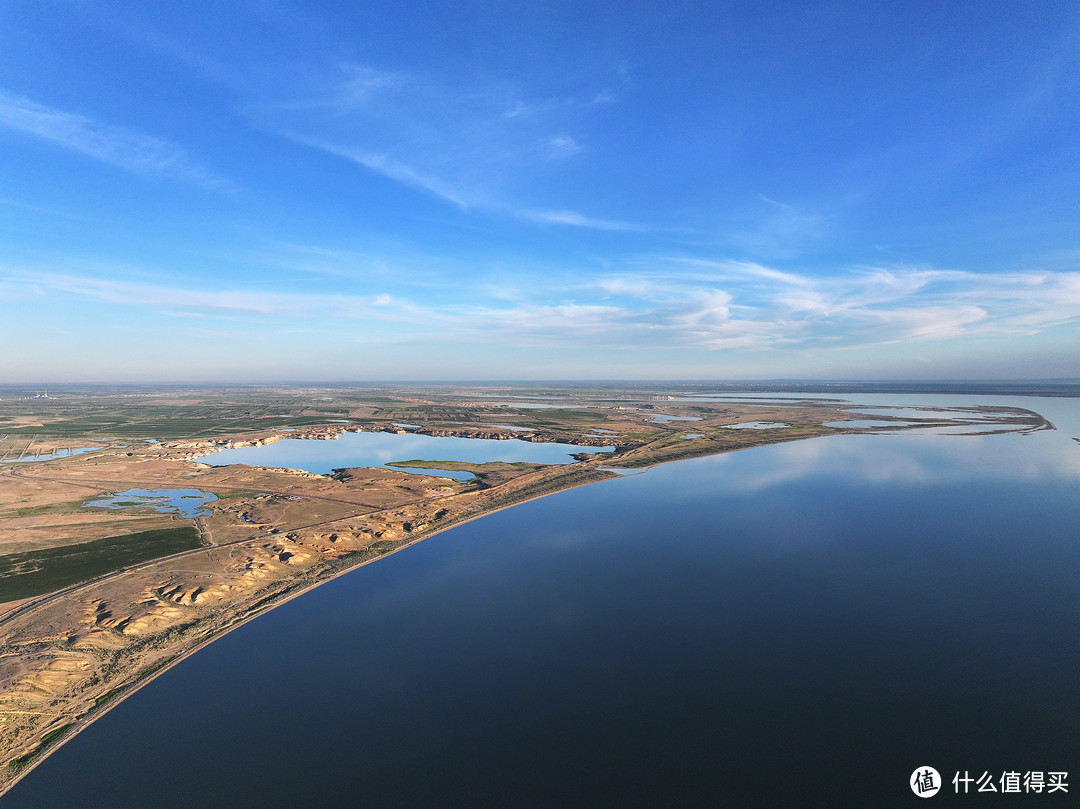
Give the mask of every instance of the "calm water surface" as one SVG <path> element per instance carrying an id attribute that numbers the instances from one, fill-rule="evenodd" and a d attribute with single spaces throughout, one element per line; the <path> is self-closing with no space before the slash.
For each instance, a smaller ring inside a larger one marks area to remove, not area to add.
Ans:
<path id="1" fill-rule="evenodd" d="M 535 443 L 518 439 L 476 439 L 408 434 L 362 432 L 344 434 L 335 439 L 326 440 L 289 438 L 262 446 L 221 450 L 198 459 L 202 463 L 214 465 L 244 464 L 301 469 L 316 474 L 327 474 L 337 468 L 378 467 L 397 461 L 415 460 L 456 461 L 478 463 L 499 461 L 562 464 L 573 462 L 572 453 L 613 451 L 611 447 L 589 447 L 558 443 Z M 431 474 L 433 470 L 402 470 Z"/>
<path id="2" fill-rule="evenodd" d="M 145 508 L 162 513 L 174 513 L 185 518 L 192 518 L 209 514 L 202 506 L 218 499 L 214 494 L 195 489 L 159 489 L 151 490 L 135 488 L 82 503 L 84 507 L 97 507 L 111 509 L 136 508 Z"/>
<path id="3" fill-rule="evenodd" d="M 5 463 L 25 463 L 42 462 L 58 458 L 79 455 L 104 448 L 100 446 L 92 446 L 90 447 L 64 448 L 55 450 L 53 452 L 36 454 L 34 453 L 28 453 L 22 457 L 18 457 L 14 452 L 3 455 L 0 459 Z"/>
<path id="4" fill-rule="evenodd" d="M 1024 436 L 860 435 L 824 438 L 673 464 L 535 501 L 458 527 L 323 586 L 210 645 L 123 703 L 52 756 L 3 800 L 10 807 L 342 806 L 406 807 L 921 806 L 906 784 L 915 766 L 929 764 L 942 772 L 1069 771 L 1070 794 L 1019 796 L 938 794 L 937 804 L 1066 806 L 1080 789 L 1080 444 L 1077 400 L 1021 400 L 1063 428 Z"/>

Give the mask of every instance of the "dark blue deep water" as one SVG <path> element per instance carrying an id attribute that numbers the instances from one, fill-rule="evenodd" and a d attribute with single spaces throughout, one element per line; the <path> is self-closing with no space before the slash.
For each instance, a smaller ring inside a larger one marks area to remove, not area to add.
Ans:
<path id="1" fill-rule="evenodd" d="M 1020 406 L 1050 409 L 1061 430 L 1030 435 L 833 437 L 660 466 L 641 474 L 554 495 L 460 526 L 319 588 L 228 635 L 154 681 L 65 745 L 0 801 L 6 807 L 773 807 L 922 806 L 906 783 L 916 766 L 929 764 L 951 779 L 954 772 L 1068 771 L 1069 794 L 953 796 L 951 783 L 928 805 L 1067 806 L 1080 794 L 1080 449 L 1076 400 L 1030 400 Z"/>

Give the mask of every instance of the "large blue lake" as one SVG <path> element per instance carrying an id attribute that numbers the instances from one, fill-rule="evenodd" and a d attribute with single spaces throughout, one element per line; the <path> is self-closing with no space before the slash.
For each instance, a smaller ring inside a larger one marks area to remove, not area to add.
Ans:
<path id="1" fill-rule="evenodd" d="M 236 630 L 154 681 L 59 750 L 4 798 L 9 807 L 341 807 L 848 807 L 909 806 L 918 802 L 907 783 L 916 766 L 933 765 L 950 783 L 953 773 L 1069 772 L 1069 794 L 953 796 L 951 782 L 935 799 L 946 804 L 1064 806 L 1080 792 L 1080 443 L 1078 400 L 949 397 L 945 404 L 1015 404 L 1047 415 L 1060 429 L 1027 435 L 856 435 L 825 438 L 682 462 L 540 499 L 463 525 L 335 580 Z M 891 397 L 897 404 L 919 404 L 915 397 Z"/>

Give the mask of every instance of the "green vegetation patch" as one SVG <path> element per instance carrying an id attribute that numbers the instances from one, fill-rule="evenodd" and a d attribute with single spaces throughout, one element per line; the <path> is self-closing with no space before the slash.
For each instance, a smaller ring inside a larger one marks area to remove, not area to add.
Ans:
<path id="1" fill-rule="evenodd" d="M 134 564 L 144 562 L 201 546 L 198 531 L 192 526 L 183 526 L 111 537 L 78 544 L 0 556 L 0 602 L 28 598 L 52 592 Z"/>
<path id="2" fill-rule="evenodd" d="M 28 765 L 52 743 L 62 736 L 71 728 L 72 724 L 68 724 L 53 730 L 45 734 L 37 747 L 28 753 L 24 755 L 11 760 L 8 765 L 9 769 L 14 773 L 18 773 Z"/>
<path id="3" fill-rule="evenodd" d="M 216 491 L 215 493 L 219 501 L 228 500 L 250 500 L 269 495 L 271 493 L 264 490 L 224 490 L 222 491 Z"/>
<path id="4" fill-rule="evenodd" d="M 135 680 L 142 680 L 158 671 L 176 659 L 177 655 L 172 655 L 159 660 L 149 666 L 138 673 Z"/>
<path id="5" fill-rule="evenodd" d="M 595 410 L 583 408 L 569 408 L 531 409 L 525 416 L 531 415 L 537 422 L 559 424 L 592 425 L 598 422 L 605 423 L 606 419 L 599 417 Z"/>
<path id="6" fill-rule="evenodd" d="M 124 691 L 126 687 L 120 687 L 118 688 L 114 688 L 104 694 L 100 695 L 95 700 L 94 707 L 96 708 L 112 699 L 116 696 Z"/>

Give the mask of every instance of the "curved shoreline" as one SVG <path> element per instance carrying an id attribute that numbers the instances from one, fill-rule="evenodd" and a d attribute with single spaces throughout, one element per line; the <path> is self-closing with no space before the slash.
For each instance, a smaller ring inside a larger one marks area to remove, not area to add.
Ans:
<path id="1" fill-rule="evenodd" d="M 564 485 L 538 492 L 521 491 L 524 496 L 493 508 L 469 515 L 453 522 L 436 527 L 387 552 L 359 561 L 315 578 L 304 586 L 291 588 L 286 592 L 276 595 L 272 594 L 256 608 L 178 652 L 150 673 L 125 683 L 113 684 L 107 693 L 120 691 L 87 713 L 76 718 L 64 728 L 60 736 L 23 754 L 32 754 L 33 758 L 8 780 L 0 785 L 0 797 L 30 773 L 43 761 L 93 723 L 156 678 L 228 633 L 280 606 L 328 582 L 411 547 L 435 535 L 520 504 L 574 488 L 618 478 L 613 472 L 589 479 L 568 480 Z M 75 591 L 92 583 L 84 583 L 71 589 Z M 18 756 L 5 763 L 8 767 Z M 294 578 L 293 586 L 301 582 Z M 574 464 L 562 468 L 579 466 Z"/>
<path id="2" fill-rule="evenodd" d="M 102 694 L 93 693 L 94 684 L 57 699 L 73 704 L 86 699 L 102 699 L 81 714 L 73 715 L 69 723 L 39 734 L 35 745 L 9 760 L 2 776 L 12 774 L 0 787 L 0 796 L 34 770 L 38 764 L 103 715 L 157 677 L 224 635 L 269 611 L 325 583 L 459 525 L 531 500 L 617 476 L 616 472 L 599 469 L 600 465 L 636 469 L 663 463 L 831 435 L 872 433 L 866 429 L 825 427 L 818 423 L 795 430 L 757 432 L 741 431 L 739 435 L 712 435 L 709 439 L 681 442 L 665 439 L 645 443 L 619 453 L 619 458 L 604 457 L 555 467 L 503 481 L 496 486 L 482 490 L 489 495 L 441 523 L 428 522 L 401 539 L 396 547 L 352 551 L 348 556 L 371 552 L 375 554 L 348 563 L 347 557 L 331 557 L 320 570 L 299 569 L 252 592 L 251 599 L 235 605 L 231 614 L 226 604 L 219 612 L 208 612 L 191 622 L 191 627 L 206 621 L 207 634 L 187 637 L 173 651 L 165 644 L 165 654 L 149 667 L 96 683 Z M 331 438 L 349 431 L 339 425 L 318 430 L 321 438 Z M 11 773 L 11 763 L 26 755 L 33 756 L 16 772 Z M 242 439 L 237 445 L 256 446 L 255 440 Z M 93 582 L 76 586 L 72 592 L 92 586 Z M 48 741 L 48 734 L 62 730 L 62 734 Z M 289 433 L 275 439 L 306 436 Z M 193 447 L 158 446 L 165 450 Z M 209 551 L 228 546 L 224 544 L 201 550 Z M 277 589 L 259 596 L 269 586 Z M 303 477 L 322 477 L 303 473 Z M 149 566 L 169 560 L 157 560 Z"/>

